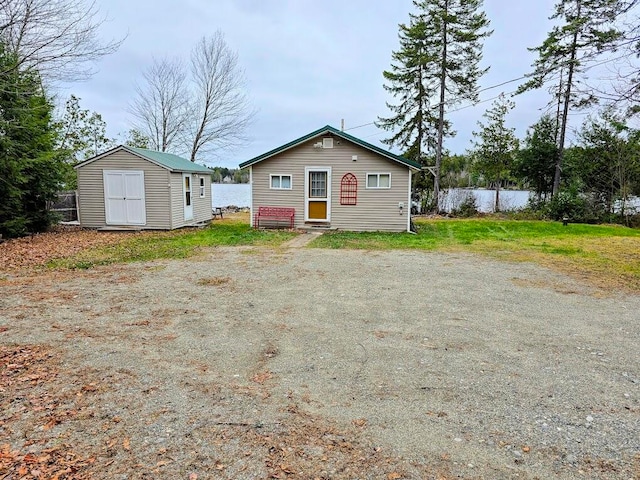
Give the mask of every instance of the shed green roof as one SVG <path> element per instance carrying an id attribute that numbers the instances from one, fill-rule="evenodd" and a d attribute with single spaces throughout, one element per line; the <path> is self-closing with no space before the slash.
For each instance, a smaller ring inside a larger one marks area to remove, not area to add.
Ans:
<path id="1" fill-rule="evenodd" d="M 143 158 L 157 165 L 167 169 L 173 172 L 178 172 L 197 173 L 210 174 L 213 172 L 208 168 L 190 161 L 180 156 L 169 153 L 156 151 L 140 148 L 121 145 L 91 158 L 73 167 L 77 169 L 120 150 L 124 150 Z"/>
<path id="2" fill-rule="evenodd" d="M 206 173 L 210 174 L 211 170 L 203 166 L 190 161 L 182 157 L 169 153 L 156 151 L 135 147 L 123 147 L 170 170 L 175 171 L 179 171 L 199 173 Z"/>
<path id="3" fill-rule="evenodd" d="M 331 133 L 346 140 L 386 157 L 391 160 L 397 162 L 414 169 L 421 169 L 421 165 L 415 162 L 371 144 L 328 125 L 263 154 L 244 162 L 239 165 L 241 169 L 271 157 L 281 152 L 294 147 L 313 138 L 327 133 Z"/>

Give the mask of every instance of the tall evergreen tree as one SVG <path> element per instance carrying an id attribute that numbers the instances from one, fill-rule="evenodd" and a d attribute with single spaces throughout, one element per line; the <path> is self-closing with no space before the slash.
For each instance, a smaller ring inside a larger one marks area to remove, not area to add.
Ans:
<path id="1" fill-rule="evenodd" d="M 393 115 L 389 117 L 379 117 L 376 126 L 394 132 L 393 136 L 384 140 L 383 143 L 401 148 L 407 157 L 423 165 L 427 165 L 427 154 L 435 149 L 435 117 L 428 101 L 435 93 L 435 85 L 427 80 L 427 69 L 430 61 L 427 46 L 426 22 L 423 16 L 410 14 L 409 25 L 399 24 L 399 33 L 400 49 L 392 53 L 391 70 L 382 72 L 386 83 L 383 87 L 395 97 L 399 97 L 400 101 L 397 105 L 386 103 Z"/>
<path id="2" fill-rule="evenodd" d="M 592 104 L 596 99 L 592 92 L 579 90 L 578 85 L 582 71 L 605 51 L 613 47 L 622 34 L 612 24 L 619 15 L 628 9 L 627 0 L 559 0 L 550 19 L 558 21 L 541 45 L 530 50 L 539 53 L 533 65 L 534 71 L 529 75 L 530 80 L 519 88 L 519 92 L 540 88 L 550 79 L 564 72 L 565 80 L 561 84 L 560 96 L 562 104 L 558 142 L 559 152 L 555 167 L 553 190 L 554 196 L 559 191 L 569 112 L 571 108 L 581 108 Z"/>
<path id="3" fill-rule="evenodd" d="M 380 119 L 379 126 L 398 132 L 386 142 L 406 147 L 410 153 L 417 152 L 419 159 L 425 145 L 435 155 L 435 165 L 432 171 L 434 178 L 434 201 L 438 201 L 440 186 L 440 172 L 443 155 L 443 142 L 445 137 L 453 135 L 450 123 L 445 117 L 447 108 L 465 100 L 478 101 L 477 81 L 488 70 L 479 68 L 483 39 L 492 33 L 488 29 L 489 21 L 482 10 L 483 0 L 413 0 L 418 13 L 410 15 L 410 26 L 400 25 L 400 39 L 401 49 L 393 54 L 392 72 L 384 72 L 385 79 L 391 84 L 384 87 L 402 102 L 398 105 L 387 105 L 396 115 L 387 119 Z"/>
<path id="4" fill-rule="evenodd" d="M 438 84 L 438 100 L 437 139 L 434 178 L 434 199 L 439 199 L 440 183 L 440 172 L 443 155 L 443 141 L 447 133 L 445 117 L 447 107 L 453 106 L 464 100 L 478 101 L 478 79 L 489 70 L 478 68 L 482 55 L 482 40 L 492 33 L 488 28 L 490 23 L 482 9 L 483 0 L 424 0 L 414 3 L 424 15 L 428 28 L 426 32 L 429 44 L 428 49 L 431 53 L 432 62 L 429 69 L 429 78 Z"/>
<path id="5" fill-rule="evenodd" d="M 495 206 L 494 210 L 499 212 L 500 204 L 500 189 L 501 183 L 509 174 L 513 164 L 519 143 L 514 128 L 509 128 L 506 124 L 506 115 L 515 107 L 515 103 L 502 94 L 483 115 L 487 123 L 477 122 L 480 128 L 479 132 L 472 132 L 477 139 L 474 143 L 474 149 L 472 153 L 474 167 L 478 173 L 482 174 L 488 182 L 493 182 L 496 188 Z"/>
<path id="6" fill-rule="evenodd" d="M 0 234 L 7 237 L 19 236 L 31 232 L 43 231 L 50 225 L 52 218 L 47 209 L 47 202 L 54 198 L 61 182 L 64 169 L 63 157 L 54 152 L 55 130 L 51 117 L 53 108 L 42 89 L 42 82 L 37 72 L 16 67 L 18 60 L 16 55 L 7 51 L 0 42 L 0 118 Z"/>

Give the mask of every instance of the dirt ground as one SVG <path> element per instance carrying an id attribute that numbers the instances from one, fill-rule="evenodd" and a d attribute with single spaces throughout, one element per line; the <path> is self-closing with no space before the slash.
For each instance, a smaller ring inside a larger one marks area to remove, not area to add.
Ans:
<path id="1" fill-rule="evenodd" d="M 102 267 L 82 272 L 55 272 L 26 277 L 7 275 L 0 282 L 0 478 L 117 479 L 159 478 L 212 479 L 290 478 L 295 479 L 450 479 L 455 478 L 528 479 L 567 478 L 640 479 L 640 297 L 602 293 L 561 275 L 529 264 L 506 264 L 475 256 L 417 252 L 384 252 L 250 248 L 214 248 L 193 259 Z"/>

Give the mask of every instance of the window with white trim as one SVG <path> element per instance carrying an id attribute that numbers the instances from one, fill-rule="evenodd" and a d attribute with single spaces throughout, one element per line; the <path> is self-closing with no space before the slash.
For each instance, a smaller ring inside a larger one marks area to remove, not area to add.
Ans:
<path id="1" fill-rule="evenodd" d="M 276 174 L 278 175 L 270 174 L 270 189 L 283 189 L 288 190 L 292 189 L 292 179 L 291 175 L 286 175 Z"/>
<path id="2" fill-rule="evenodd" d="M 325 137 L 324 139 L 323 137 L 323 148 L 326 149 L 332 149 L 333 147 L 333 138 L 329 137 Z"/>
<path id="3" fill-rule="evenodd" d="M 366 179 L 366 189 L 391 189 L 391 173 L 367 173 Z"/>
<path id="4" fill-rule="evenodd" d="M 204 198 L 205 196 L 205 179 L 204 177 L 200 177 L 199 182 L 199 194 L 200 198 Z"/>

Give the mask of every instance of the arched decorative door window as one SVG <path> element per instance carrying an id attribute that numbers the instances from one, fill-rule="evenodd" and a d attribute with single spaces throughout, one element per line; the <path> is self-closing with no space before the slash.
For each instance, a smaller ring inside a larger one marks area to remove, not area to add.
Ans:
<path id="1" fill-rule="evenodd" d="M 357 178 L 352 173 L 348 173 L 343 176 L 341 181 L 340 196 L 340 205 L 357 205 Z"/>

